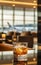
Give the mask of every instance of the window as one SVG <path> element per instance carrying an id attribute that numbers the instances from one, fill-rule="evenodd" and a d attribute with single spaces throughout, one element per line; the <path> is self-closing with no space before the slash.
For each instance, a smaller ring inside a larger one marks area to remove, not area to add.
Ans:
<path id="1" fill-rule="evenodd" d="M 26 31 L 31 31 L 34 30 L 34 31 L 37 31 L 37 9 L 35 9 L 35 13 L 33 8 L 19 8 L 19 7 L 15 7 L 15 8 L 9 6 L 0 6 L 0 28 L 2 28 L 2 23 L 4 28 L 5 26 L 6 30 L 4 29 L 5 31 L 7 30 L 8 32 L 9 30 L 14 30 L 14 26 L 16 27 L 17 30 L 19 31 L 19 30 L 23 31 L 23 29 Z M 13 26 L 13 29 L 12 28 L 10 28 L 10 26 Z M 35 18 L 34 18 L 34 14 L 35 14 Z M 24 26 L 24 24 L 26 25 Z M 25 26 L 25 29 L 24 29 Z M 34 20 L 34 19 L 36 19 Z M 13 26 L 13 25 L 15 25 Z M 3 9 L 2 8 L 3 8 Z M 9 24 L 8 24 L 9 23 Z M 10 26 L 9 25 L 10 25 Z M 10 29 L 9 28 L 10 28 Z M 1 30 L 1 29 L 0 30 Z"/>
<path id="2" fill-rule="evenodd" d="M 35 9 L 35 12 L 33 8 L 25 8 L 25 24 L 28 25 L 28 27 L 26 27 L 26 30 L 32 31 L 32 30 L 35 31 L 37 25 L 36 25 L 37 24 L 37 9 Z M 34 15 L 35 15 L 35 18 L 34 18 Z M 35 20 L 34 20 L 35 19 Z"/>
<path id="3" fill-rule="evenodd" d="M 14 25 L 23 25 L 23 19 L 24 21 L 23 17 L 24 13 L 23 8 L 15 8 L 15 16 Z"/>
<path id="4" fill-rule="evenodd" d="M 13 8 L 11 7 L 4 6 L 3 9 L 3 26 L 5 27 L 9 27 L 8 22 L 12 27 L 13 25 Z"/>
<path id="5" fill-rule="evenodd" d="M 0 29 L 2 26 L 2 9 L 0 5 Z"/>

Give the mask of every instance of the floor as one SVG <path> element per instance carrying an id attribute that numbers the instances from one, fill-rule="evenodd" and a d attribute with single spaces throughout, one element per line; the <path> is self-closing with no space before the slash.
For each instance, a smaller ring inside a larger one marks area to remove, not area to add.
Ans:
<path id="1" fill-rule="evenodd" d="M 28 63 L 24 65 L 37 65 L 37 60 L 30 60 L 27 62 Z M 11 63 L 6 62 L 8 63 L 4 62 L 6 63 L 1 63 L 0 65 L 14 65 L 12 61 Z M 23 65 L 21 64 L 16 64 L 19 65 Z"/>

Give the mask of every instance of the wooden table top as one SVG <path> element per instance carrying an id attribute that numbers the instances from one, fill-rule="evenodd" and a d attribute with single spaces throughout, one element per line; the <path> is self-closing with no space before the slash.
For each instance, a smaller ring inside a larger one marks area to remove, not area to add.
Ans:
<path id="1" fill-rule="evenodd" d="M 13 45 L 8 44 L 4 43 L 1 44 L 0 42 L 0 51 L 9 51 L 13 50 Z"/>
<path id="2" fill-rule="evenodd" d="M 13 51 L 14 48 L 13 45 L 5 43 L 3 43 L 1 44 L 0 42 L 0 51 Z M 31 50 L 33 48 L 28 48 L 28 50 Z"/>

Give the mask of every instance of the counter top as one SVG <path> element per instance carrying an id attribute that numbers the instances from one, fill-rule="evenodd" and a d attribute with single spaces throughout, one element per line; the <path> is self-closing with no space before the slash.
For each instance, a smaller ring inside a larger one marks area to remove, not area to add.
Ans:
<path id="1" fill-rule="evenodd" d="M 13 49 L 13 45 L 5 43 L 1 43 L 3 44 L 0 44 L 0 51 L 12 51 Z M 33 48 L 28 48 L 28 50 L 31 50 Z"/>
<path id="2" fill-rule="evenodd" d="M 3 43 L 1 44 L 0 45 L 0 51 L 9 51 L 13 50 L 13 45 L 4 43 Z"/>

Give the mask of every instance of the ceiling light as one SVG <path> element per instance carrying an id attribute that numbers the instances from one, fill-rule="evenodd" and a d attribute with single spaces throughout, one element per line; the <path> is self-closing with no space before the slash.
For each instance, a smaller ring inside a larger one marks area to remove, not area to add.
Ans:
<path id="1" fill-rule="evenodd" d="M 36 3 L 36 0 L 34 0 L 34 3 Z"/>
<path id="2" fill-rule="evenodd" d="M 11 5 L 14 6 L 16 5 Z"/>
<path id="3" fill-rule="evenodd" d="M 14 5 L 13 4 L 21 5 L 32 6 L 37 6 L 37 3 L 29 3 L 25 2 L 13 1 L 15 2 L 11 1 L 2 1 L 0 0 L 0 3 L 4 4 L 4 3 L 8 4 L 12 4 L 13 6 L 16 6 Z"/>
<path id="4" fill-rule="evenodd" d="M 33 8 L 36 8 L 36 6 L 33 6 Z"/>
<path id="5" fill-rule="evenodd" d="M 36 58 L 33 58 L 34 61 L 36 61 Z"/>

